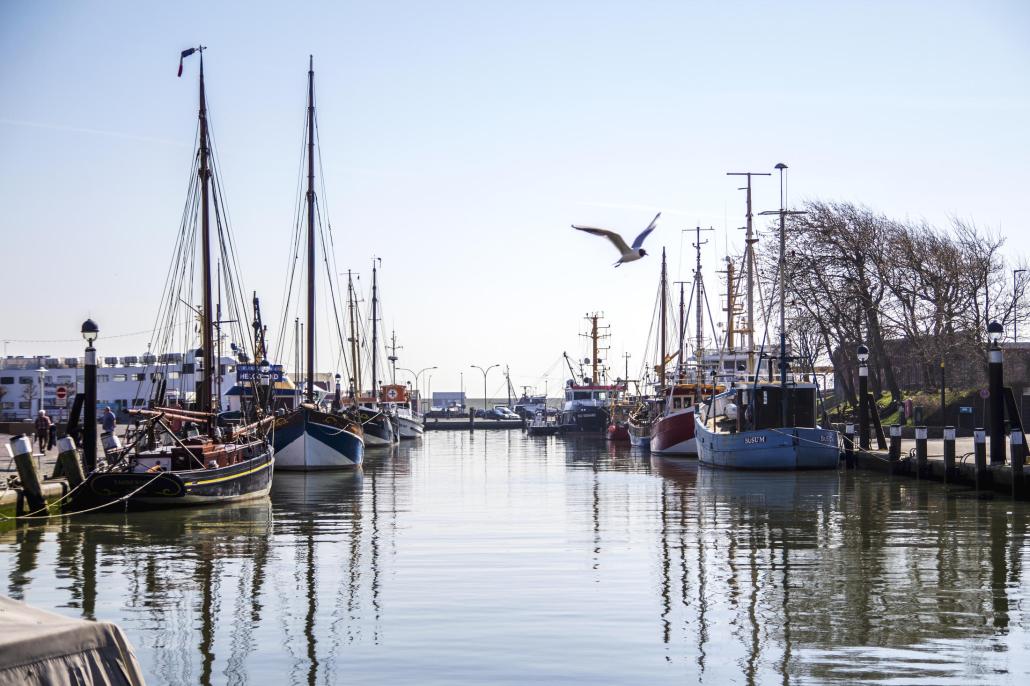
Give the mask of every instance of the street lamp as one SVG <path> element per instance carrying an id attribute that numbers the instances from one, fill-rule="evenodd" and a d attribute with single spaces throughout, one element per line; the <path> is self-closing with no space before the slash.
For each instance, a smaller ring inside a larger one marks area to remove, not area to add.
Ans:
<path id="1" fill-rule="evenodd" d="M 92 319 L 88 319 L 81 325 L 81 333 L 87 344 L 85 351 L 84 380 L 84 409 L 82 442 L 84 469 L 87 475 L 94 470 L 96 462 L 97 421 L 96 416 L 97 394 L 97 375 L 96 352 L 93 343 L 99 336 L 99 327 Z"/>
<path id="2" fill-rule="evenodd" d="M 1027 269 L 1015 269 L 1013 272 L 1013 341 L 1018 342 L 1018 305 L 1017 274 L 1026 273 Z"/>
<path id="3" fill-rule="evenodd" d="M 1006 449 L 1005 444 L 1003 390 L 1003 355 L 999 344 L 1004 332 L 1003 326 L 998 321 L 992 321 L 988 324 L 987 331 L 989 343 L 988 358 L 989 425 L 990 431 L 990 461 L 992 465 L 1004 463 Z"/>
<path id="4" fill-rule="evenodd" d="M 48 370 L 43 366 L 36 370 L 39 378 L 39 397 L 38 410 L 40 411 L 44 410 L 44 397 L 45 375 Z"/>
<path id="5" fill-rule="evenodd" d="M 258 366 L 260 398 L 259 402 L 264 410 L 270 410 L 270 365 L 267 359 L 262 359 Z"/>
<path id="6" fill-rule="evenodd" d="M 868 390 L 868 366 L 869 350 L 866 345 L 861 344 L 855 349 L 859 364 L 859 444 L 861 449 L 866 450 L 870 448 Z"/>
<path id="7" fill-rule="evenodd" d="M 475 368 L 482 372 L 484 377 L 484 412 L 487 408 L 487 376 L 490 370 L 501 365 L 495 364 L 491 365 L 485 369 L 477 365 L 470 365 L 470 368 Z"/>
<path id="8" fill-rule="evenodd" d="M 419 376 L 425 372 L 430 370 L 434 370 L 438 368 L 437 366 L 432 366 L 423 368 L 416 372 L 410 369 L 401 367 L 397 367 L 396 369 L 401 371 L 405 371 L 411 374 L 415 382 L 415 389 L 417 394 L 419 387 Z"/>

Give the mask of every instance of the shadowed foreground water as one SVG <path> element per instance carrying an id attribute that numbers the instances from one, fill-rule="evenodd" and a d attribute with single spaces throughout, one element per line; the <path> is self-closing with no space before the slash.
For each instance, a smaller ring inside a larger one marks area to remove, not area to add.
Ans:
<path id="1" fill-rule="evenodd" d="M 150 684 L 522 683 L 1012 683 L 1030 676 L 1030 627 L 1027 620 L 1027 504 L 975 499 L 968 491 L 862 473 L 740 474 L 699 468 L 695 462 L 667 460 L 597 441 L 526 437 L 514 432 L 429 433 L 421 443 L 369 455 L 363 474 L 277 474 L 271 499 L 236 507 L 164 513 L 96 516 L 0 534 L 0 582 L 8 595 L 66 615 L 116 621 L 128 633 Z"/>

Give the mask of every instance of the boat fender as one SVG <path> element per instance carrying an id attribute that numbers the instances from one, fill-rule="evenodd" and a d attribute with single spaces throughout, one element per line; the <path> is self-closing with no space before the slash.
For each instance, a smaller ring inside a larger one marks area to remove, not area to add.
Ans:
<path id="1" fill-rule="evenodd" d="M 214 469 L 218 468 L 218 462 L 214 460 L 210 460 L 206 466 L 210 469 Z"/>
<path id="2" fill-rule="evenodd" d="M 730 420 L 736 420 L 738 415 L 738 408 L 736 404 L 732 403 L 727 403 L 724 413 L 726 418 Z"/>

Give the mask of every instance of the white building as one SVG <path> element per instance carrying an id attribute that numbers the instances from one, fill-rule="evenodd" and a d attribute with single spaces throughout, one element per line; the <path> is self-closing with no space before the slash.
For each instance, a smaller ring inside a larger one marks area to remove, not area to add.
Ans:
<path id="1" fill-rule="evenodd" d="M 185 355 L 173 353 L 158 356 L 152 355 L 98 358 L 97 381 L 98 416 L 107 405 L 117 413 L 129 408 L 145 406 L 150 399 L 156 382 L 166 379 L 166 399 L 194 403 L 196 386 L 200 379 L 192 352 Z M 54 358 L 46 356 L 20 357 L 0 358 L 0 421 L 15 421 L 33 418 L 40 408 L 39 401 L 41 375 L 43 380 L 43 408 L 58 421 L 66 418 L 76 394 L 83 388 L 84 362 L 82 358 Z M 227 392 L 236 384 L 236 360 L 223 356 L 220 361 L 221 385 L 221 408 L 229 408 Z"/>

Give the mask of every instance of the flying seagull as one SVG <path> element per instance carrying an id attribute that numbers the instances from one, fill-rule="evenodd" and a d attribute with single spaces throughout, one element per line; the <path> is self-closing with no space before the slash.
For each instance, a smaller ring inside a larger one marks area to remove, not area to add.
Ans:
<path id="1" fill-rule="evenodd" d="M 632 246 L 628 246 L 622 236 L 610 230 L 586 226 L 572 225 L 572 228 L 592 234 L 605 237 L 611 241 L 620 254 L 620 259 L 613 265 L 617 267 L 624 263 L 635 261 L 647 255 L 642 245 L 647 236 L 655 229 L 657 221 L 661 215 L 660 211 L 645 229 L 635 239 Z"/>

